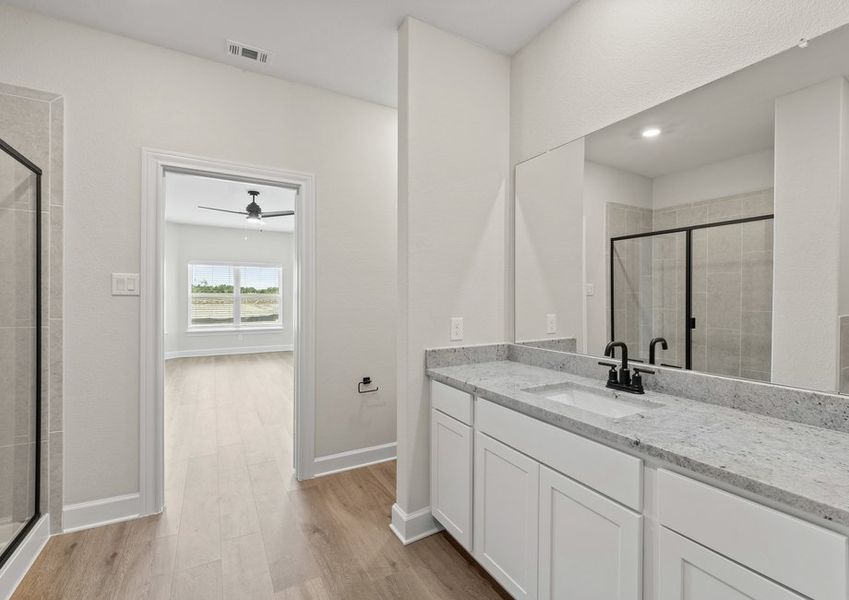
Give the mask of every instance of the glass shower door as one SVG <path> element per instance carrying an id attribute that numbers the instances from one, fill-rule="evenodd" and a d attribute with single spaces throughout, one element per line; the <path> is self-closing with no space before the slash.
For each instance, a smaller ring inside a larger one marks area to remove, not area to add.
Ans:
<path id="1" fill-rule="evenodd" d="M 771 373 L 773 241 L 773 219 L 764 219 L 718 226 L 692 231 L 692 301 L 694 324 L 692 335 L 693 369 L 737 377 L 769 381 Z"/>
<path id="2" fill-rule="evenodd" d="M 768 214 L 726 221 L 682 227 L 677 229 L 620 236 L 611 239 L 610 338 L 627 343 L 630 357 L 648 362 L 651 339 L 663 337 L 668 347 L 657 344 L 655 363 L 718 374 L 768 381 L 771 375 L 773 255 L 773 215 Z"/>
<path id="3" fill-rule="evenodd" d="M 667 351 L 657 346 L 656 362 L 681 367 L 685 366 L 686 350 L 685 328 L 686 318 L 686 235 L 683 231 L 665 234 L 639 234 L 612 239 L 611 259 L 612 339 L 627 343 L 630 358 L 649 363 L 650 341 L 658 336 L 667 340 Z"/>
<path id="4" fill-rule="evenodd" d="M 39 258 L 40 169 L 0 139 L 0 566 L 39 515 L 40 358 L 39 330 L 40 326 Z"/>

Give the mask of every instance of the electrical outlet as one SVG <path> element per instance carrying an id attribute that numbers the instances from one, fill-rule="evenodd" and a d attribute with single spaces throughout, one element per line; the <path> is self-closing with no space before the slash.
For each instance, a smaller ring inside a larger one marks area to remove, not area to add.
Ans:
<path id="1" fill-rule="evenodd" d="M 547 332 L 549 334 L 555 334 L 557 331 L 557 318 L 556 314 L 546 314 Z"/>
<path id="2" fill-rule="evenodd" d="M 451 317 L 450 340 L 453 341 L 459 341 L 463 339 L 464 331 L 463 317 Z"/>
<path id="3" fill-rule="evenodd" d="M 585 286 L 585 290 L 586 296 L 593 296 L 594 294 L 594 284 L 592 283 L 587 283 Z"/>

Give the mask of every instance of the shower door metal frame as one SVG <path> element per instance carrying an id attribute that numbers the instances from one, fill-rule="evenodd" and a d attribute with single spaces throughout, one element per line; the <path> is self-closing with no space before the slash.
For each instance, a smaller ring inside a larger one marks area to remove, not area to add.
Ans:
<path id="1" fill-rule="evenodd" d="M 756 216 L 674 228 L 656 231 L 624 235 L 610 238 L 609 247 L 609 265 L 610 333 L 611 341 L 615 340 L 615 286 L 614 282 L 615 256 L 615 242 L 634 239 L 681 233 L 685 234 L 685 364 L 684 369 L 692 370 L 692 332 L 696 324 L 692 312 L 692 245 L 693 231 L 718 227 L 742 224 L 759 221 L 774 219 L 774 213 Z"/>
<path id="2" fill-rule="evenodd" d="M 35 218 L 35 300 L 36 304 L 35 335 L 35 435 L 34 514 L 0 554 L 0 568 L 6 563 L 41 517 L 41 465 L 42 393 L 41 389 L 42 379 L 42 260 L 41 256 L 42 244 L 42 169 L 1 138 L 0 139 L 0 150 L 31 171 L 36 177 Z"/>

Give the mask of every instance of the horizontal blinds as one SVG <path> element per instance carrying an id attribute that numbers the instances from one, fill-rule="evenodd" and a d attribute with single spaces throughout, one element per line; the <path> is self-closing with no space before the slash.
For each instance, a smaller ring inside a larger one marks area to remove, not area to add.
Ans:
<path id="1" fill-rule="evenodd" d="M 190 327 L 230 327 L 271 325 L 282 322 L 281 268 L 277 266 L 254 266 L 227 264 L 189 264 L 190 274 Z"/>

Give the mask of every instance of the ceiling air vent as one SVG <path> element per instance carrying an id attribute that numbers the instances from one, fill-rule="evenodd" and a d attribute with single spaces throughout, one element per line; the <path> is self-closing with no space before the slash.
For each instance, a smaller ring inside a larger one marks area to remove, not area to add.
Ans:
<path id="1" fill-rule="evenodd" d="M 245 45 L 231 40 L 227 40 L 227 46 L 229 55 L 243 58 L 261 63 L 268 63 L 270 52 L 254 47 Z"/>

